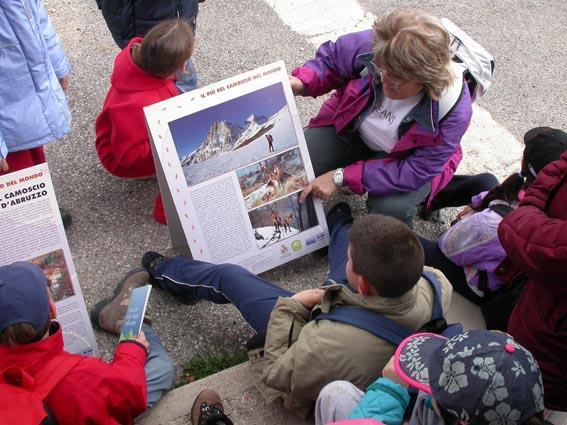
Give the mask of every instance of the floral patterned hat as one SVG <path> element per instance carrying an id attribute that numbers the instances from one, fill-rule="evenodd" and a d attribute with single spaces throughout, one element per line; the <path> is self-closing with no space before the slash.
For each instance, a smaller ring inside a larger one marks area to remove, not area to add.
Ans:
<path id="1" fill-rule="evenodd" d="M 483 330 L 470 330 L 462 333 L 450 339 L 436 334 L 424 333 L 414 334 L 403 341 L 397 349 L 395 356 L 395 368 L 398 375 L 410 385 L 432 395 L 439 405 L 465 423 L 472 425 L 516 425 L 543 410 L 543 386 L 538 364 L 530 352 L 514 341 L 507 333 Z"/>

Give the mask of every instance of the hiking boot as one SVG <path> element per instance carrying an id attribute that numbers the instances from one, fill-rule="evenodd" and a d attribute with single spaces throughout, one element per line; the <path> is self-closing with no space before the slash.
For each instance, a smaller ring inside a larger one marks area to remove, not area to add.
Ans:
<path id="1" fill-rule="evenodd" d="M 124 322 L 124 316 L 125 316 L 129 305 L 132 289 L 142 286 L 148 283 L 149 277 L 148 273 L 145 269 L 138 268 L 127 273 L 117 286 L 112 297 L 103 300 L 96 304 L 91 313 L 91 320 L 94 326 L 113 334 L 120 334 L 120 330 Z M 149 319 L 145 319 L 146 324 Z"/>
<path id="2" fill-rule="evenodd" d="M 153 285 L 155 285 L 159 282 L 155 279 L 156 272 L 156 268 L 168 259 L 160 253 L 152 251 L 148 251 L 143 254 L 141 261 L 143 269 L 145 269 L 149 275 L 149 282 Z"/>
<path id="3" fill-rule="evenodd" d="M 191 423 L 194 425 L 205 425 L 214 424 L 212 425 L 221 424 L 232 425 L 232 421 L 224 414 L 224 408 L 222 404 L 222 401 L 218 393 L 210 389 L 204 389 L 197 396 L 191 409 Z"/>

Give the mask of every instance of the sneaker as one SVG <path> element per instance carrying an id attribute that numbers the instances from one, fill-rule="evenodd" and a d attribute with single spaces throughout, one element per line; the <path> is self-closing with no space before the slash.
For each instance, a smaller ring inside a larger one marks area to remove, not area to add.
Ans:
<path id="1" fill-rule="evenodd" d="M 149 277 L 148 273 L 145 269 L 138 268 L 127 273 L 117 286 L 112 297 L 104 299 L 95 305 L 91 313 L 91 320 L 94 326 L 107 332 L 119 335 L 129 304 L 132 289 L 142 286 L 148 283 Z"/>
<path id="2" fill-rule="evenodd" d="M 152 251 L 148 251 L 143 254 L 141 261 L 143 269 L 145 269 L 149 275 L 149 280 L 152 285 L 155 285 L 157 282 L 155 278 L 156 273 L 155 271 L 158 266 L 168 259 L 161 254 L 157 252 Z"/>
<path id="3" fill-rule="evenodd" d="M 232 425 L 232 421 L 225 415 L 221 399 L 218 393 L 210 389 L 203 389 L 197 396 L 191 409 L 191 424 L 196 425 L 221 424 Z"/>
<path id="4" fill-rule="evenodd" d="M 143 268 L 149 275 L 149 283 L 155 287 L 164 290 L 171 295 L 172 295 L 180 302 L 187 305 L 194 305 L 201 300 L 196 295 L 196 289 L 190 286 L 171 284 L 168 279 L 160 278 L 159 280 L 155 278 L 156 274 L 156 269 L 170 259 L 159 253 L 152 251 L 147 251 L 142 257 L 141 263 Z"/>
<path id="5" fill-rule="evenodd" d="M 352 210 L 349 204 L 345 202 L 339 202 L 330 209 L 326 215 L 326 217 L 327 221 L 331 220 L 331 218 L 338 214 L 346 215 L 347 216 L 351 218 L 352 218 Z"/>

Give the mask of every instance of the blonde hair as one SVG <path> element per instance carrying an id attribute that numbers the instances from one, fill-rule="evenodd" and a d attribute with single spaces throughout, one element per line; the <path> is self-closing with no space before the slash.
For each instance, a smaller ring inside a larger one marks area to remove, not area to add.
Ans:
<path id="1" fill-rule="evenodd" d="M 373 48 L 374 59 L 379 67 L 384 67 L 395 76 L 405 80 L 409 80 L 422 84 L 427 95 L 434 100 L 438 100 L 443 90 L 452 84 L 453 76 L 449 68 L 451 57 L 449 49 L 450 37 L 439 19 L 428 13 L 417 9 L 403 8 L 397 8 L 392 12 L 376 19 L 373 27 L 374 31 Z"/>

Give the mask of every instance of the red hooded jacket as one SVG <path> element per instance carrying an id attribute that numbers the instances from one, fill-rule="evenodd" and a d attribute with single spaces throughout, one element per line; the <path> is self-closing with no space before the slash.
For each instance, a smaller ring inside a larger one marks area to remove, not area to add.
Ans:
<path id="1" fill-rule="evenodd" d="M 93 424 L 132 424 L 135 418 L 146 410 L 147 387 L 144 366 L 146 359 L 146 353 L 143 347 L 135 343 L 123 342 L 118 345 L 112 363 L 108 364 L 96 357 L 85 357 L 58 383 L 45 400 L 60 425 Z M 63 340 L 60 326 L 56 324 L 57 328 L 49 337 L 34 343 L 17 346 L 0 345 L 0 370 L 14 365 L 20 367 L 33 376 L 54 356 L 63 352 Z"/>
<path id="2" fill-rule="evenodd" d="M 160 79 L 147 74 L 133 62 L 130 50 L 133 44 L 142 42 L 142 37 L 135 37 L 129 43 L 116 57 L 111 78 L 111 86 L 106 98 L 101 112 L 96 121 L 95 127 L 96 133 L 96 148 L 102 165 L 112 174 L 118 177 L 129 178 L 137 178 L 155 175 L 155 169 L 143 111 L 144 107 L 170 98 L 179 94 L 173 78 Z"/>
<path id="3" fill-rule="evenodd" d="M 518 209 L 508 215 L 500 224 L 498 234 L 501 242 L 514 266 L 502 271 L 512 275 L 517 267 L 528 275 L 529 281 L 509 321 L 508 331 L 520 343 L 532 352 L 538 361 L 542 372 L 545 390 L 545 406 L 550 409 L 559 410 L 567 410 L 567 202 L 567 151 L 558 161 L 552 162 L 542 170 L 528 190 Z"/>

